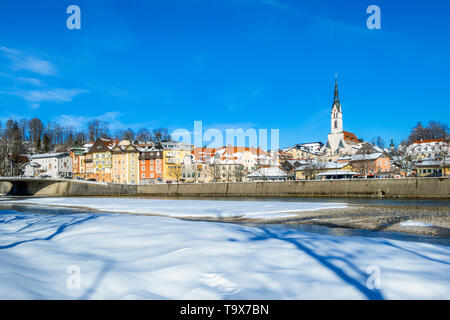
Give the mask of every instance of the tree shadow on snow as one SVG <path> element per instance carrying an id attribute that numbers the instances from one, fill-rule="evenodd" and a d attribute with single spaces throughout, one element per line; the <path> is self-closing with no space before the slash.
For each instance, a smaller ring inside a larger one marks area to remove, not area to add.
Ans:
<path id="1" fill-rule="evenodd" d="M 25 240 L 15 242 L 7 245 L 1 246 L 0 245 L 0 249 L 7 249 L 15 247 L 24 243 L 25 243 L 44 240 L 51 240 L 56 236 L 60 234 L 65 231 L 66 228 L 76 225 L 81 224 L 87 221 L 92 220 L 98 217 L 98 215 L 93 214 L 95 215 L 90 215 L 85 218 L 81 219 L 73 218 L 72 221 L 61 224 L 52 234 L 44 238 L 36 238 Z M 20 229 L 22 230 L 30 226 L 34 223 L 30 223 L 31 224 L 27 226 Z M 9 222 L 12 220 L 8 221 Z"/>
<path id="2" fill-rule="evenodd" d="M 280 235 L 266 228 L 257 228 L 263 233 L 257 232 L 259 233 L 251 232 L 248 228 L 244 228 L 240 231 L 253 234 L 250 240 L 257 241 L 262 241 L 270 239 L 274 239 L 290 243 L 300 250 L 308 255 L 337 276 L 346 283 L 356 289 L 368 299 L 373 300 L 384 300 L 380 290 L 374 289 L 372 290 L 367 287 L 366 282 L 369 275 L 362 271 L 355 265 L 352 262 L 345 258 L 345 256 L 349 257 L 349 253 L 344 253 L 344 258 L 336 255 L 321 255 L 312 249 L 313 243 L 310 248 L 301 242 L 308 243 L 307 239 L 298 239 L 290 238 L 289 235 L 296 232 L 289 230 Z M 342 268 L 333 263 L 335 261 L 339 261 L 345 264 L 352 273 L 358 276 L 352 276 Z"/>

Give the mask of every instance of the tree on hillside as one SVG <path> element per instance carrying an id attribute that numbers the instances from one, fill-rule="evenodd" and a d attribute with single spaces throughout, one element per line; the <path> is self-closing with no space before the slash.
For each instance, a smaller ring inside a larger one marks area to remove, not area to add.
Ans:
<path id="1" fill-rule="evenodd" d="M 45 153 L 48 153 L 51 149 L 51 140 L 49 136 L 48 136 L 46 132 L 43 136 L 42 142 L 42 146 L 41 150 Z"/>
<path id="2" fill-rule="evenodd" d="M 0 144 L 0 174 L 4 176 L 7 175 L 13 176 L 14 175 L 18 175 L 24 162 L 24 155 L 27 151 L 26 146 L 23 141 L 22 131 L 17 121 L 9 120 L 6 123 L 4 130 L 1 131 Z"/>
<path id="3" fill-rule="evenodd" d="M 108 124 L 107 122 L 96 119 L 89 121 L 87 125 L 87 132 L 89 141 L 94 141 L 98 139 L 99 138 L 104 138 L 108 137 L 109 133 Z"/>
<path id="4" fill-rule="evenodd" d="M 136 137 L 135 132 L 130 128 L 126 129 L 128 130 L 123 131 L 123 135 L 122 135 L 121 139 L 132 141 L 134 141 Z"/>
<path id="5" fill-rule="evenodd" d="M 449 129 L 447 125 L 441 122 L 437 121 L 430 121 L 427 127 L 424 127 L 421 122 L 418 122 L 416 126 L 412 129 L 410 134 L 403 143 L 405 145 L 409 145 L 417 141 L 431 139 L 442 139 L 447 140 L 449 136 Z"/>
<path id="6" fill-rule="evenodd" d="M 149 130 L 144 128 L 142 128 L 138 130 L 136 134 L 136 140 L 144 142 L 147 142 L 151 140 L 151 134 Z"/>
<path id="7" fill-rule="evenodd" d="M 152 140 L 155 142 L 160 142 L 171 141 L 171 137 L 169 133 L 167 128 L 157 128 L 152 131 Z"/>

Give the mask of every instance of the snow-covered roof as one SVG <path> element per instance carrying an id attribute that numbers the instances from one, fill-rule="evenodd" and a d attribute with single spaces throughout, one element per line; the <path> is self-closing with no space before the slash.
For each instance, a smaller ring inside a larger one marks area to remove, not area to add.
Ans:
<path id="1" fill-rule="evenodd" d="M 348 163 L 328 162 L 318 162 L 314 160 L 310 161 L 302 161 L 304 162 L 299 161 L 302 165 L 295 169 L 295 171 L 303 171 L 308 169 L 308 167 L 312 166 L 316 166 L 317 169 L 327 170 L 330 169 L 340 169 L 346 166 Z"/>
<path id="2" fill-rule="evenodd" d="M 322 176 L 337 175 L 335 176 L 342 175 L 358 175 L 358 173 L 344 170 L 331 170 L 333 171 L 329 171 L 323 172 L 318 174 L 318 176 Z"/>
<path id="3" fill-rule="evenodd" d="M 354 161 L 374 160 L 377 159 L 383 155 L 383 153 L 381 152 L 376 152 L 378 153 L 364 154 L 356 154 L 352 156 L 351 160 Z"/>
<path id="4" fill-rule="evenodd" d="M 58 157 L 56 158 L 64 157 L 70 155 L 66 152 L 62 152 L 58 153 L 48 153 L 32 155 L 30 158 L 33 159 L 45 158 L 49 158 Z"/>
<path id="5" fill-rule="evenodd" d="M 269 177 L 286 177 L 286 173 L 283 171 L 278 167 L 270 167 L 268 168 L 261 168 L 248 175 L 248 177 L 264 177 L 262 176 Z"/>

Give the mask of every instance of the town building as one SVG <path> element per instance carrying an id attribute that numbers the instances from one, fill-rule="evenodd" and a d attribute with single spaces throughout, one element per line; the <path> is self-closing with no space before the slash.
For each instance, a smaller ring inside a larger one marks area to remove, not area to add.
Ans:
<path id="1" fill-rule="evenodd" d="M 138 151 L 139 149 L 139 178 L 140 184 L 151 184 L 157 182 L 162 182 L 163 176 L 163 167 L 164 169 L 163 160 L 163 150 L 157 148 L 152 144 L 139 144 Z"/>
<path id="2" fill-rule="evenodd" d="M 360 176 L 371 177 L 390 176 L 392 170 L 391 167 L 391 159 L 384 153 L 382 149 L 369 143 L 364 143 L 362 147 L 355 154 L 350 157 L 350 164 L 353 171 L 358 172 Z"/>
<path id="3" fill-rule="evenodd" d="M 122 140 L 111 149 L 112 165 L 112 182 L 116 183 L 127 184 L 139 184 L 139 152 L 137 148 L 134 144 L 127 140 Z"/>
<path id="4" fill-rule="evenodd" d="M 167 182 L 179 182 L 182 178 L 183 163 L 186 156 L 191 154 L 192 150 L 192 146 L 181 142 L 162 142 L 161 145 L 163 149 L 163 167 L 162 172 L 163 176 L 163 180 Z"/>
<path id="5" fill-rule="evenodd" d="M 411 156 L 414 160 L 429 159 L 434 159 L 441 158 L 449 155 L 450 151 L 449 143 L 443 139 L 428 139 L 426 140 L 422 140 L 413 142 L 413 143 L 406 147 L 406 156 Z"/>
<path id="6" fill-rule="evenodd" d="M 92 147 L 93 143 L 89 142 L 81 146 L 75 146 L 70 149 L 69 153 L 72 159 L 72 170 L 73 178 L 85 180 L 86 179 L 92 178 L 92 166 L 89 167 L 90 171 L 89 172 L 87 166 L 86 159 L 86 155 L 90 148 Z M 91 174 L 89 176 L 88 172 Z M 92 162 L 89 163 L 92 164 Z"/>
<path id="7" fill-rule="evenodd" d="M 102 138 L 98 138 L 86 154 L 85 162 L 90 166 L 86 166 L 87 174 L 90 178 L 100 182 L 112 182 L 112 150 L 118 142 L 112 139 Z"/>
<path id="8" fill-rule="evenodd" d="M 72 178 L 72 158 L 68 152 L 63 152 L 59 153 L 52 153 L 38 154 L 30 156 L 29 157 L 30 162 L 25 165 L 24 172 L 25 176 L 33 177 L 54 178 L 54 179 L 61 178 Z"/>
<path id="9" fill-rule="evenodd" d="M 321 162 L 317 160 L 311 160 L 307 161 L 300 161 L 298 166 L 294 169 L 295 173 L 295 180 L 312 180 L 317 179 L 318 175 L 322 173 L 340 170 L 345 171 L 351 171 L 352 168 L 349 162 Z"/>
<path id="10" fill-rule="evenodd" d="M 421 161 L 415 162 L 416 174 L 419 177 L 450 177 L 450 161 L 425 160 Z"/>

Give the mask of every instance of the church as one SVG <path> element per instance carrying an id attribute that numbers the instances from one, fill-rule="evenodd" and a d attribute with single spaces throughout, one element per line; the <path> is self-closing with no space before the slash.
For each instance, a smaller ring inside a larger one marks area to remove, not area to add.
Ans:
<path id="1" fill-rule="evenodd" d="M 350 155 L 354 154 L 361 148 L 363 141 L 358 139 L 355 134 L 343 130 L 343 117 L 342 108 L 339 99 L 339 95 L 337 81 L 337 76 L 335 80 L 334 96 L 331 113 L 331 131 L 328 135 L 328 139 L 326 144 L 323 148 L 322 151 L 325 156 L 333 156 Z"/>

